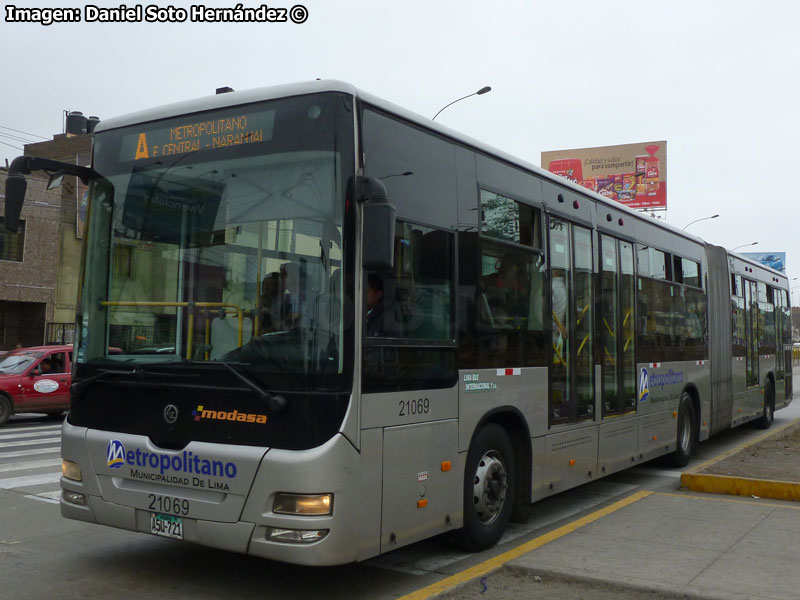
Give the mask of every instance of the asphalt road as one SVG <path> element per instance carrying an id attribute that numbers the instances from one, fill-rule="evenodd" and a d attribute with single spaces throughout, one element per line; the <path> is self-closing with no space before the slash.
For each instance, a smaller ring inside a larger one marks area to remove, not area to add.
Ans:
<path id="1" fill-rule="evenodd" d="M 60 470 L 58 423 L 35 416 L 16 416 L 0 432 L 0 597 L 14 599 L 77 598 L 198 599 L 227 597 L 269 599 L 348 598 L 398 598 L 486 560 L 546 532 L 640 490 L 671 492 L 679 488 L 679 472 L 653 461 L 538 503 L 528 524 L 513 524 L 499 546 L 484 553 L 469 555 L 454 549 L 445 537 L 428 540 L 360 564 L 327 568 L 296 567 L 160 538 L 62 519 L 57 502 Z M 761 433 L 746 427 L 723 433 L 702 444 L 695 463 L 706 460 Z M 776 425 L 800 417 L 800 400 L 776 414 Z M 580 584 L 564 593 L 564 597 L 580 597 Z M 557 582 L 547 582 L 554 591 Z M 448 597 L 461 598 L 456 591 Z M 639 598 L 635 594 L 618 598 Z"/>

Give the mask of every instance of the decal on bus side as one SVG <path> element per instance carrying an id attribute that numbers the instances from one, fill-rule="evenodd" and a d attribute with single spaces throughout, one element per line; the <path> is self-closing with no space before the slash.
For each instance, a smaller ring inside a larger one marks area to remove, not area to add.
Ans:
<path id="1" fill-rule="evenodd" d="M 467 392 L 491 391 L 497 389 L 497 384 L 493 382 L 480 382 L 480 373 L 465 373 L 463 377 L 464 384 L 464 391 Z"/>
<path id="2" fill-rule="evenodd" d="M 649 395 L 648 382 L 648 374 L 647 369 L 643 367 L 641 369 L 639 381 L 639 402 L 643 402 L 647 401 Z"/>

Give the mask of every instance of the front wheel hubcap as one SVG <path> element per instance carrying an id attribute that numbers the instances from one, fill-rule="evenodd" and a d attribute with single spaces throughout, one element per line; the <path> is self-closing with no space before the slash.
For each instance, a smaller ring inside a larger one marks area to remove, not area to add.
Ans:
<path id="1" fill-rule="evenodd" d="M 505 503 L 508 486 L 508 475 L 501 456 L 498 452 L 491 450 L 483 455 L 478 464 L 474 479 L 473 498 L 475 511 L 481 523 L 487 525 L 491 524 L 499 517 Z"/>

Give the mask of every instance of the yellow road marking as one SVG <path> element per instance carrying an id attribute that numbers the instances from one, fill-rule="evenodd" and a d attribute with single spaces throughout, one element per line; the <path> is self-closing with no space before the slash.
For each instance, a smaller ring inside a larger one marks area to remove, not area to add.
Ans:
<path id="1" fill-rule="evenodd" d="M 438 595 L 472 579 L 485 575 L 501 567 L 511 561 L 542 546 L 631 504 L 653 494 L 652 491 L 642 490 L 606 507 L 565 525 L 463 571 L 400 598 L 397 600 L 423 600 Z"/>

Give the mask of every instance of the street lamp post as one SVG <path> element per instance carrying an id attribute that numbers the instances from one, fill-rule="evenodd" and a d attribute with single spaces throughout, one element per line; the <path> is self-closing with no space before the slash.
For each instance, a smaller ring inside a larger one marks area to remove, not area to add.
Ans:
<path id="1" fill-rule="evenodd" d="M 758 244 L 758 241 L 753 242 L 748 244 L 744 244 L 736 247 L 731 250 L 732 252 L 738 249 L 739 248 L 751 246 L 754 246 Z"/>
<path id="2" fill-rule="evenodd" d="M 790 294 L 789 292 L 790 299 L 789 297 L 790 302 L 790 306 L 793 306 L 792 297 L 793 290 L 800 288 L 800 286 L 795 286 L 790 288 Z"/>
<path id="3" fill-rule="evenodd" d="M 685 230 L 691 225 L 695 223 L 700 221 L 712 219 L 717 218 L 719 217 L 719 213 L 714 215 L 698 219 L 693 221 L 689 223 L 685 226 L 684 225 L 683 230 Z"/>
<path id="4" fill-rule="evenodd" d="M 455 103 L 475 95 L 482 95 L 491 91 L 491 86 L 486 86 L 473 93 L 467 95 L 463 97 L 457 99 L 451 102 L 440 109 L 434 116 L 431 120 L 435 120 L 438 115 L 444 110 L 448 107 Z"/>

